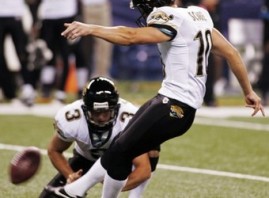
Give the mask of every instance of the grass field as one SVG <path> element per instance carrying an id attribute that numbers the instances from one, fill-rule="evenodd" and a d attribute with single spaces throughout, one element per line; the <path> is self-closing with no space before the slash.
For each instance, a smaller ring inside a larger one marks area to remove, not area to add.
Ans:
<path id="1" fill-rule="evenodd" d="M 160 166 L 155 173 L 144 195 L 147 198 L 236 198 L 262 198 L 269 197 L 269 191 L 268 140 L 269 135 L 268 131 L 257 130 L 239 129 L 232 126 L 226 127 L 206 126 L 199 124 L 194 124 L 191 130 L 183 136 L 165 143 L 162 147 L 160 165 L 173 165 L 180 169 L 175 169 L 169 170 L 165 167 Z M 1 132 L 0 143 L 9 145 L 34 146 L 45 149 L 53 131 L 52 124 L 52 118 L 33 116 L 0 115 L 0 124 Z M 1 150 L 0 155 L 1 160 L 0 167 L 2 171 L 0 173 L 0 187 L 1 197 L 10 198 L 18 197 L 23 198 L 33 198 L 37 197 L 42 188 L 51 178 L 56 172 L 50 163 L 47 156 L 43 155 L 41 169 L 31 180 L 21 185 L 16 186 L 10 183 L 8 177 L 8 165 L 10 160 L 16 151 L 14 150 Z M 252 119 L 242 118 L 236 118 L 237 121 L 248 123 L 257 123 L 266 125 L 269 118 L 256 118 Z M 101 184 L 89 192 L 88 197 L 100 197 Z M 182 167 L 187 167 L 192 170 L 182 170 Z M 124 193 L 122 197 L 127 197 L 127 193 Z M 209 170 L 215 170 L 212 175 Z M 236 120 L 233 118 L 229 118 L 228 120 Z M 194 168 L 199 171 L 193 171 Z"/>
<path id="2" fill-rule="evenodd" d="M 269 197 L 269 151 L 268 147 L 269 129 L 268 117 L 263 118 L 259 117 L 255 118 L 244 117 L 210 118 L 198 116 L 191 130 L 181 137 L 174 139 L 163 144 L 159 166 L 144 194 L 144 198 L 265 198 Z M 45 117 L 29 115 L 0 115 L 0 170 L 0 186 L 1 198 L 36 198 L 47 183 L 54 175 L 56 171 L 52 166 L 47 156 L 43 154 L 42 161 L 42 165 L 38 173 L 29 181 L 20 185 L 14 185 L 9 182 L 8 173 L 9 162 L 17 151 L 12 145 L 27 146 L 36 146 L 42 149 L 46 149 L 49 140 L 53 132 L 52 121 L 52 117 Z M 156 91 L 159 87 L 159 83 L 155 82 L 142 85 L 138 83 L 119 83 L 118 87 L 122 97 L 132 101 L 137 104 L 141 104 L 147 99 L 155 95 Z M 238 96 L 224 98 L 218 98 L 219 105 L 239 105 L 243 106 L 242 99 Z M 87 197 L 95 198 L 100 197 L 101 185 L 99 185 L 89 191 Z M 122 198 L 128 198 L 128 193 L 123 193 Z M 71 96 L 68 100 L 72 100 Z"/>

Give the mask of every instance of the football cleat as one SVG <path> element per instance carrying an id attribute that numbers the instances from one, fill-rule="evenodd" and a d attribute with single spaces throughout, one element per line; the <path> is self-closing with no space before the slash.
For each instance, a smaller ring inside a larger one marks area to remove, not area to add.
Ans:
<path id="1" fill-rule="evenodd" d="M 71 195 L 67 193 L 64 189 L 64 187 L 58 187 L 46 186 L 45 189 L 47 191 L 52 195 L 53 195 L 53 198 L 57 198 L 55 197 L 60 198 L 84 198 L 79 196 L 73 195 Z"/>

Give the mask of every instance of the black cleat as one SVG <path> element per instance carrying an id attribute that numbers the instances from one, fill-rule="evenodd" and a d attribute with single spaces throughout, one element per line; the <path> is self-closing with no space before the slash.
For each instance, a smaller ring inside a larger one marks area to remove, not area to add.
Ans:
<path id="1" fill-rule="evenodd" d="M 65 191 L 63 187 L 58 187 L 46 186 L 45 189 L 47 191 L 52 195 L 51 198 L 84 198 L 79 196 L 74 195 L 70 195 Z"/>

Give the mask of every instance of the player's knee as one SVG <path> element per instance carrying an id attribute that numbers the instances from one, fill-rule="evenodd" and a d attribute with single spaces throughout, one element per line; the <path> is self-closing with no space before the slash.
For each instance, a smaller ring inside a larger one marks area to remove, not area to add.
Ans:
<path id="1" fill-rule="evenodd" d="M 132 160 L 123 156 L 119 155 L 117 157 L 113 158 L 111 163 L 107 170 L 108 174 L 114 179 L 119 180 L 124 180 L 128 177 L 132 170 Z"/>
<path id="2" fill-rule="evenodd" d="M 118 180 L 125 180 L 128 176 L 132 170 L 132 158 L 127 154 L 121 151 L 120 146 L 114 146 L 114 147 L 108 150 L 107 151 L 102 157 L 101 159 L 101 163 L 107 170 L 107 172 L 111 178 Z"/>

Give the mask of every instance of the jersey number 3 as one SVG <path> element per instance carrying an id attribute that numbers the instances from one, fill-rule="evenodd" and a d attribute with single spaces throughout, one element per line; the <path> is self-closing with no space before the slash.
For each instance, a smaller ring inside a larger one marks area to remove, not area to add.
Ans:
<path id="1" fill-rule="evenodd" d="M 195 37 L 194 40 L 198 40 L 199 42 L 199 48 L 197 58 L 197 71 L 196 75 L 199 76 L 204 76 L 206 71 L 207 63 L 209 61 L 207 61 L 210 51 L 210 50 L 212 46 L 212 38 L 210 30 L 205 30 L 207 31 L 199 31 Z"/>

